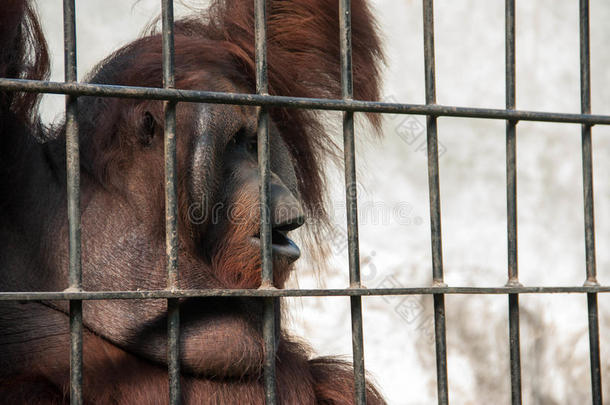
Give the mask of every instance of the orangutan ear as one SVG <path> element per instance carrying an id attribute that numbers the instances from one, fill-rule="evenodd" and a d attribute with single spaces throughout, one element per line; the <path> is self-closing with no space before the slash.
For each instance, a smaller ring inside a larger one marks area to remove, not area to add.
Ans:
<path id="1" fill-rule="evenodd" d="M 142 119 L 140 127 L 138 131 L 138 138 L 140 142 L 143 146 L 147 146 L 151 145 L 159 126 L 155 118 L 150 112 L 146 111 Z"/>

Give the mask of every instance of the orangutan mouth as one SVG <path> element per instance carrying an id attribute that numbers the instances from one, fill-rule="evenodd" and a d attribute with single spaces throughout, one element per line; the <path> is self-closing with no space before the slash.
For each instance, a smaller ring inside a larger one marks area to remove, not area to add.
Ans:
<path id="1" fill-rule="evenodd" d="M 280 256 L 286 259 L 291 262 L 295 261 L 300 257 L 301 253 L 300 249 L 294 241 L 287 237 L 286 232 L 281 231 L 277 229 L 272 229 L 272 253 L 275 255 Z M 256 246 L 260 247 L 260 235 L 257 235 L 251 238 L 252 241 Z"/>

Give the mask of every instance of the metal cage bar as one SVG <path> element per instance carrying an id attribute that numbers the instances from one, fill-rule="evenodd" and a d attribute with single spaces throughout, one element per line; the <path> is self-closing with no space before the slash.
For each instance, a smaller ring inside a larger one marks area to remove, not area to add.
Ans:
<path id="1" fill-rule="evenodd" d="M 261 265 L 262 277 L 261 289 L 274 289 L 273 276 L 272 237 L 270 203 L 270 176 L 271 178 L 269 135 L 269 113 L 266 106 L 260 106 L 258 113 L 257 141 L 260 182 L 260 217 Z M 265 348 L 265 357 L 263 367 L 263 371 L 266 405 L 273 405 L 277 403 L 276 371 L 276 325 L 278 306 L 277 298 L 266 296 L 263 300 L 263 337 Z M 255 22 L 255 51 L 256 73 L 256 92 L 260 95 L 268 95 L 267 59 L 267 42 L 266 25 L 267 19 L 266 0 L 255 0 L 254 16 Z"/>
<path id="2" fill-rule="evenodd" d="M 350 288 L 361 288 L 358 229 L 357 189 L 356 175 L 354 129 L 354 112 L 346 111 L 343 115 L 343 128 L 345 179 L 349 276 Z M 362 296 L 350 296 L 350 302 L 354 379 L 354 387 L 355 403 L 359 405 L 366 405 L 366 391 L 364 357 L 363 338 Z M 352 41 L 351 34 L 351 0 L 339 0 L 339 6 L 341 77 L 341 91 L 343 100 L 353 100 L 353 93 Z"/>
<path id="3" fill-rule="evenodd" d="M 581 128 L 582 148 L 583 180 L 584 214 L 585 245 L 586 261 L 586 278 L 585 285 L 597 285 L 596 269 L 594 200 L 593 183 L 591 125 L 583 124 Z M 592 394 L 592 404 L 597 405 L 602 405 L 602 388 L 600 354 L 599 327 L 597 293 L 587 293 L 590 354 L 590 359 Z M 581 110 L 583 114 L 590 113 L 591 109 L 590 51 L 589 16 L 589 0 L 580 0 L 580 74 Z"/>
<path id="4" fill-rule="evenodd" d="M 114 300 L 186 298 L 211 297 L 313 297 L 336 296 L 377 296 L 400 295 L 429 295 L 440 294 L 463 295 L 552 294 L 610 293 L 610 286 L 513 286 L 491 287 L 455 287 L 441 286 L 419 287 L 385 288 L 369 288 L 319 289 L 196 289 L 171 291 L 167 290 L 95 291 L 73 292 L 69 291 L 53 292 L 0 292 L 0 301 L 17 301 L 90 300 Z"/>
<path id="5" fill-rule="evenodd" d="M 77 96 L 69 95 L 66 98 L 66 155 L 67 177 L 67 195 L 69 230 L 69 283 L 68 290 L 77 292 L 82 290 L 81 234 L 80 201 L 80 167 L 78 121 L 78 103 Z M 69 307 L 70 347 L 70 404 L 79 405 L 83 402 L 82 391 L 83 379 L 82 375 L 83 361 L 83 316 L 81 300 L 70 300 Z M 74 0 L 63 0 L 64 55 L 65 83 L 73 83 L 77 81 L 76 29 Z"/>
<path id="6" fill-rule="evenodd" d="M 427 115 L 438 117 L 453 117 L 529 121 L 565 123 L 576 123 L 594 125 L 610 125 L 610 115 L 548 112 L 544 111 L 514 110 L 468 107 L 434 104 L 421 104 L 389 103 L 372 101 L 308 98 L 284 96 L 218 92 L 180 89 L 167 89 L 147 87 L 96 84 L 92 83 L 68 83 L 18 79 L 0 78 L 0 91 L 17 91 L 33 93 L 58 94 L 155 100 L 163 100 L 216 104 L 249 105 L 305 109 L 398 114 Z"/>
<path id="7" fill-rule="evenodd" d="M 426 121 L 427 143 L 428 180 L 429 186 L 432 260 L 433 284 L 440 286 L 444 285 L 442 254 L 441 212 L 439 174 L 437 127 L 437 116 L 428 115 Z M 444 294 L 434 294 L 435 351 L 436 355 L 437 381 L 437 393 L 439 405 L 448 405 L 447 355 L 446 344 L 446 330 Z M 425 73 L 425 93 L 426 104 L 436 104 L 435 77 L 434 27 L 433 0 L 423 0 L 424 53 Z"/>
<path id="8" fill-rule="evenodd" d="M 165 176 L 165 215 L 167 287 L 171 292 L 179 289 L 178 278 L 178 216 L 177 209 L 176 136 L 176 101 L 171 100 L 164 103 L 164 132 Z M 180 366 L 180 310 L 178 298 L 168 298 L 167 303 L 167 349 L 168 369 L 169 401 L 170 405 L 178 405 L 181 401 Z M 174 51 L 174 19 L 173 0 L 162 0 L 162 51 L 163 73 L 163 88 L 170 89 L 175 87 Z"/>
<path id="9" fill-rule="evenodd" d="M 518 275 L 517 209 L 516 131 L 517 120 L 507 120 L 506 125 L 506 170 L 507 180 L 506 184 L 507 190 L 507 232 L 508 286 L 520 286 Z M 518 294 L 509 294 L 508 299 L 509 331 L 511 401 L 511 405 L 520 405 L 522 401 L 520 343 L 519 300 Z M 514 110 L 516 106 L 515 51 L 515 0 L 505 0 L 505 54 L 506 84 L 506 110 Z"/>

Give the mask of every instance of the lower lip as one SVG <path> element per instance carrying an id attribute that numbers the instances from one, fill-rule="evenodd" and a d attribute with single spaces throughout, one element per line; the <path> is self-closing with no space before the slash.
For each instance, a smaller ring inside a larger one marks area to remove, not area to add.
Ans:
<path id="1" fill-rule="evenodd" d="M 300 257 L 301 253 L 299 247 L 290 239 L 286 237 L 286 243 L 278 244 L 272 242 L 271 249 L 273 254 L 289 259 L 291 261 L 296 261 Z M 260 237 L 252 237 L 251 240 L 254 244 L 260 247 Z"/>

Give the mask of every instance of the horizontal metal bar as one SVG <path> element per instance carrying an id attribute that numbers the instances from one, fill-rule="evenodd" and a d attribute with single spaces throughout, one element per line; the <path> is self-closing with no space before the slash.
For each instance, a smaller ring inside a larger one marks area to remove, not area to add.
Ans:
<path id="1" fill-rule="evenodd" d="M 204 91 L 93 84 L 85 83 L 65 83 L 31 80 L 1 78 L 0 83 L 0 90 L 74 95 L 160 100 L 223 104 L 271 106 L 292 108 L 362 112 L 440 116 L 491 119 L 568 123 L 580 123 L 592 125 L 610 125 L 610 115 L 581 114 L 573 113 L 559 113 L 536 111 L 462 107 L 433 104 L 425 105 L 417 104 L 389 103 L 369 101 L 308 98 Z"/>
<path id="2" fill-rule="evenodd" d="M 429 287 L 378 288 L 314 289 L 212 289 L 190 290 L 154 290 L 132 291 L 88 291 L 74 292 L 70 291 L 56 292 L 0 292 L 0 301 L 29 301 L 52 300 L 72 300 L 147 299 L 190 298 L 203 297 L 312 297 L 335 296 L 371 296 L 404 295 L 457 294 L 529 294 L 542 293 L 546 294 L 575 293 L 610 293 L 610 286 L 552 286 L 544 287 L 540 286 L 472 287 L 455 287 L 431 286 Z"/>

